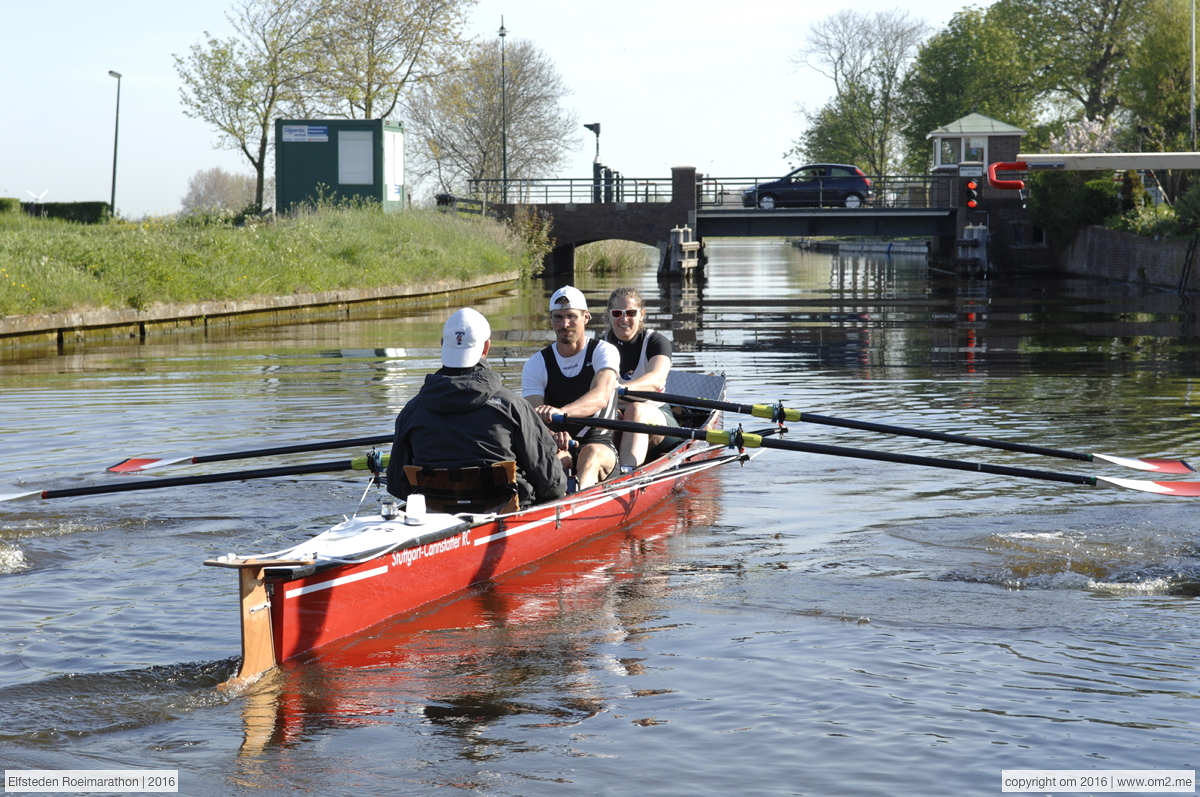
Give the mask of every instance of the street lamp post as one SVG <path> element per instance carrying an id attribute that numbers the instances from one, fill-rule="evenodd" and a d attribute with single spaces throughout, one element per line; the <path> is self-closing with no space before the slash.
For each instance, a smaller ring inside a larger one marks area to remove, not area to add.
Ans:
<path id="1" fill-rule="evenodd" d="M 600 204 L 602 197 L 603 169 L 599 155 L 599 145 L 600 123 L 584 124 L 584 127 L 596 135 L 596 154 L 593 163 L 592 201 Z"/>
<path id="2" fill-rule="evenodd" d="M 507 160 L 507 118 L 506 95 L 506 79 L 505 38 L 507 33 L 502 16 L 502 22 L 498 33 L 501 40 L 502 70 L 501 77 L 502 99 L 502 202 L 507 204 L 508 173 Z"/>
<path id="3" fill-rule="evenodd" d="M 600 163 L 599 154 L 599 138 L 601 126 L 600 123 L 592 123 L 590 124 L 585 124 L 584 127 L 595 134 L 596 139 L 596 149 L 595 162 Z"/>
<path id="4" fill-rule="evenodd" d="M 117 169 L 118 137 L 119 133 L 119 115 L 121 82 L 122 74 L 118 72 L 110 70 L 107 74 L 117 79 L 118 83 L 116 102 L 116 111 L 114 133 L 113 162 L 112 177 L 110 200 L 110 215 L 116 216 L 115 199 L 115 192 Z"/>

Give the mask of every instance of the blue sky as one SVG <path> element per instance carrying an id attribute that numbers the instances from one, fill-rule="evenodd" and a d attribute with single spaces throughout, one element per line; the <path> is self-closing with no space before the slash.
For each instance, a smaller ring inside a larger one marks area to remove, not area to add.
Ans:
<path id="1" fill-rule="evenodd" d="M 828 99 L 832 88 L 817 72 L 794 69 L 788 59 L 803 42 L 808 26 L 845 6 L 868 12 L 900 7 L 938 27 L 963 5 L 914 0 L 904 2 L 780 0 L 617 0 L 566 4 L 532 0 L 481 0 L 471 13 L 471 33 L 494 37 L 503 16 L 510 38 L 530 39 L 550 56 L 573 93 L 567 100 L 582 122 L 601 122 L 601 160 L 630 177 L 668 177 L 672 166 L 689 165 L 716 176 L 777 176 L 787 169 L 783 154 L 801 131 L 797 103 L 816 108 Z M 122 72 L 116 196 L 118 211 L 129 218 L 177 211 L 191 175 L 214 166 L 248 174 L 251 168 L 240 153 L 214 148 L 216 132 L 183 114 L 172 54 L 183 54 L 208 31 L 220 37 L 231 33 L 225 15 L 229 3 L 212 1 L 190 4 L 121 0 L 99 3 L 76 0 L 42 0 L 5 4 L 5 46 L 0 49 L 0 106 L 5 110 L 0 132 L 0 195 L 28 199 L 45 191 L 47 201 L 108 200 L 111 188 L 116 82 L 108 70 Z M 586 177 L 594 154 L 594 137 L 580 128 L 581 146 L 561 176 Z"/>

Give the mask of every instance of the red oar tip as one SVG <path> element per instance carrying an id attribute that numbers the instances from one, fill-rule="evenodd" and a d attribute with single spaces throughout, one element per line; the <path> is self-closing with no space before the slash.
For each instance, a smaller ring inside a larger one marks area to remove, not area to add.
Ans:
<path id="1" fill-rule="evenodd" d="M 1192 481 L 1149 481 L 1124 479 L 1099 476 L 1098 480 L 1129 489 L 1163 495 L 1168 495 L 1180 497 L 1200 497 L 1200 482 Z"/>
<path id="2" fill-rule="evenodd" d="M 130 458 L 107 468 L 107 472 L 122 473 L 133 473 L 163 467 L 181 462 L 191 462 L 193 457 L 176 457 L 172 458 Z"/>
<path id="3" fill-rule="evenodd" d="M 1092 457 L 1125 467 L 1146 471 L 1168 474 L 1187 474 L 1195 471 L 1187 462 L 1181 460 L 1129 458 L 1103 454 L 1093 453 Z"/>
<path id="4" fill-rule="evenodd" d="M 129 458 L 105 469 L 110 472 L 120 473 L 135 472 L 143 470 L 148 466 L 160 460 L 149 458 Z"/>

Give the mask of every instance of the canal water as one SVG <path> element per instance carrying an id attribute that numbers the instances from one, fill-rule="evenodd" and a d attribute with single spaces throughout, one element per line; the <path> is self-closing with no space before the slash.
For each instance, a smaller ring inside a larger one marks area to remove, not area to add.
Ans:
<path id="1" fill-rule="evenodd" d="M 5 769 L 178 769 L 182 795 L 952 795 L 1000 793 L 1002 770 L 1200 769 L 1196 629 L 1200 614 L 1200 500 L 775 450 L 696 479 L 637 527 L 617 529 L 497 583 L 337 644 L 239 694 L 214 688 L 236 670 L 238 622 L 233 574 L 200 564 L 214 554 L 271 551 L 324 529 L 359 509 L 366 481 L 341 474 L 0 504 L 0 761 Z M 964 282 L 904 256 L 817 253 L 780 242 L 713 242 L 704 283 L 660 287 L 652 273 L 578 280 L 597 305 L 615 284 L 634 283 L 648 295 L 654 325 L 673 332 L 677 368 L 727 373 L 732 401 L 777 403 L 821 414 L 1089 452 L 1200 459 L 1195 306 L 1172 294 L 1070 281 Z M 104 468 L 130 455 L 214 453 L 277 443 L 382 434 L 437 360 L 443 306 L 389 318 L 219 332 L 0 360 L 0 493 L 104 483 Z M 1153 478 L 1122 468 L 795 423 L 789 439 L 1092 475 Z M 476 303 L 494 325 L 493 365 L 517 386 L 521 362 L 548 340 L 544 285 L 538 281 Z M 344 458 L 350 451 L 235 464 L 236 468 Z M 172 476 L 230 469 L 219 464 L 171 470 Z M 764 421 L 729 416 L 757 430 Z"/>

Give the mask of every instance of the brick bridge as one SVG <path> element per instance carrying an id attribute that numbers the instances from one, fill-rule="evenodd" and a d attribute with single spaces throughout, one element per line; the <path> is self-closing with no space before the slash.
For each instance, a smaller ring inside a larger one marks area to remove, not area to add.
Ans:
<path id="1" fill-rule="evenodd" d="M 536 209 L 550 214 L 553 220 L 551 235 L 557 246 L 546 256 L 544 274 L 549 275 L 570 275 L 574 271 L 576 247 L 609 239 L 632 241 L 655 247 L 665 246 L 672 228 L 686 225 L 695 228 L 698 193 L 695 167 L 674 167 L 672 171 L 670 200 L 666 202 L 595 202 L 537 203 Z M 516 204 L 491 204 L 488 209 L 503 218 L 511 218 Z"/>
<path id="2" fill-rule="evenodd" d="M 553 217 L 551 236 L 557 246 L 546 256 L 544 272 L 547 276 L 570 276 L 574 271 L 576 247 L 603 240 L 628 240 L 665 250 L 673 228 L 690 226 L 698 242 L 708 237 L 799 237 L 844 236 L 886 237 L 929 236 L 936 250 L 952 248 L 961 223 L 955 195 L 958 179 L 944 174 L 889 184 L 886 178 L 876 178 L 877 202 L 867 207 L 780 208 L 768 211 L 742 207 L 741 190 L 755 181 L 738 178 L 698 180 L 695 167 L 672 168 L 670 201 L 603 201 L 589 194 L 584 201 L 523 203 Z M 519 188 L 533 195 L 540 191 L 562 190 L 561 181 L 527 181 Z M 488 204 L 488 211 L 500 218 L 511 218 L 517 203 Z"/>

